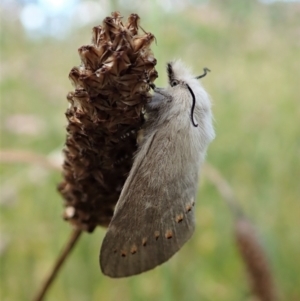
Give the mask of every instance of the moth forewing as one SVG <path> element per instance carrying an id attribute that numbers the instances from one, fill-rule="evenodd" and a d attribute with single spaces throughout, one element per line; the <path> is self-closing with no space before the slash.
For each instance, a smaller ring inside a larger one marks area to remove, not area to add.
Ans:
<path id="1" fill-rule="evenodd" d="M 174 136 L 168 136 L 167 131 L 162 131 L 157 130 L 147 137 L 136 157 L 133 167 L 125 184 L 116 208 L 115 214 L 112 220 L 102 246 L 100 261 L 104 274 L 113 277 L 124 277 L 140 273 L 153 268 L 169 259 L 192 235 L 194 228 L 194 222 L 193 209 L 195 193 L 195 185 L 193 177 L 183 176 L 180 166 L 176 165 L 171 155 L 174 148 Z M 175 168 L 171 173 L 164 169 L 164 164 L 172 164 Z M 156 161 L 158 164 L 151 171 L 152 160 Z M 157 176 L 152 176 L 153 171 Z M 185 143 L 184 139 L 180 139 Z"/>
<path id="2" fill-rule="evenodd" d="M 112 219 L 102 245 L 100 256 L 100 263 L 103 273 L 111 277 L 124 277 L 134 275 L 149 270 L 166 261 L 178 251 L 192 235 L 194 228 L 194 207 L 197 188 L 199 169 L 204 158 L 207 146 L 214 136 L 209 99 L 201 85 L 179 61 L 168 64 L 167 69 L 171 86 L 163 89 L 156 89 L 151 102 L 146 107 L 147 120 L 143 129 L 144 137 L 134 160 L 133 166 L 123 188 Z M 190 112 L 193 99 L 187 85 L 193 90 L 195 104 L 194 117 L 199 126 L 197 127 L 192 123 Z"/>

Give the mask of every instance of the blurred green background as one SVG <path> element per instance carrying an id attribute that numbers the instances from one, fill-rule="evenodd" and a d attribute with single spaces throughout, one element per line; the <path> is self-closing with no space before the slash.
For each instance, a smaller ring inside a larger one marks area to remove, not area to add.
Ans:
<path id="1" fill-rule="evenodd" d="M 66 94 L 73 89 L 68 79 L 69 70 L 80 63 L 77 48 L 90 42 L 92 27 L 101 23 L 103 18 L 118 9 L 126 19 L 131 12 L 140 14 L 142 27 L 156 36 L 157 45 L 153 44 L 152 49 L 158 61 L 157 69 L 159 74 L 156 84 L 161 87 L 166 84 L 165 63 L 171 59 L 180 58 L 193 68 L 195 74 L 201 74 L 204 66 L 213 70 L 202 81 L 212 98 L 217 138 L 209 148 L 207 160 L 220 171 L 231 185 L 241 205 L 257 228 L 269 258 L 282 300 L 295 301 L 300 299 L 300 82 L 300 2 L 279 2 L 270 4 L 254 1 L 215 0 L 211 1 L 75 1 L 68 0 L 63 14 L 56 15 L 50 10 L 43 20 L 28 10 L 28 5 L 39 1 L 2 1 L 0 13 L 1 27 L 1 150 L 34 151 L 56 161 L 64 145 L 66 120 L 64 114 L 67 107 Z M 50 291 L 46 300 L 133 300 L 201 300 L 226 301 L 257 300 L 250 295 L 244 268 L 237 251 L 232 233 L 232 216 L 213 185 L 203 175 L 197 205 L 197 228 L 193 237 L 183 249 L 164 265 L 144 274 L 127 279 L 113 280 L 103 276 L 100 271 L 98 261 L 99 248 L 106 229 L 99 228 L 92 234 L 84 234 Z M 56 191 L 56 185 L 61 179 L 60 172 L 32 164 L 6 162 L 3 156 L 1 166 L 1 217 L 0 250 L 1 300 L 27 300 L 33 297 L 49 270 L 71 231 L 69 224 L 62 220 L 62 200 Z M 39 22 L 40 26 L 30 24 L 28 16 Z"/>

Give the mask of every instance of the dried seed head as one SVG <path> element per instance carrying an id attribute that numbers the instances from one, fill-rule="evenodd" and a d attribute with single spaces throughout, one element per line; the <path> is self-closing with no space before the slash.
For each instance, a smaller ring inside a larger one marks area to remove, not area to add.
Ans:
<path id="1" fill-rule="evenodd" d="M 78 49 L 81 62 L 81 66 L 72 68 L 69 77 L 75 89 L 66 96 L 69 104 L 66 114 L 68 122 L 66 143 L 64 151 L 65 157 L 63 168 L 63 179 L 58 188 L 64 199 L 65 211 L 64 218 L 79 228 L 91 232 L 98 225 L 107 226 L 113 214 L 114 207 L 119 197 L 120 192 L 131 167 L 133 155 L 137 148 L 136 137 L 137 133 L 144 121 L 143 113 L 143 107 L 150 97 L 150 84 L 158 77 L 155 69 L 156 61 L 150 49 L 154 37 L 150 32 L 139 36 L 139 16 L 135 14 L 130 15 L 127 23 L 123 26 L 121 14 L 115 11 L 110 17 L 105 18 L 102 25 L 94 27 L 92 33 L 92 44 L 83 46 Z M 119 138 L 125 135 L 126 139 Z"/>

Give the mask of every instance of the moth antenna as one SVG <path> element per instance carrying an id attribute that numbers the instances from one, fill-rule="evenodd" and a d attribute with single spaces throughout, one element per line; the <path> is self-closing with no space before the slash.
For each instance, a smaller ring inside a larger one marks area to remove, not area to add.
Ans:
<path id="1" fill-rule="evenodd" d="M 195 105 L 196 101 L 195 96 L 192 90 L 189 86 L 190 85 L 186 84 L 192 96 L 193 100 L 193 102 L 191 110 L 191 118 L 192 122 L 195 127 L 198 127 L 198 124 L 195 123 L 194 118 L 194 113 Z"/>
<path id="2" fill-rule="evenodd" d="M 171 63 L 168 63 L 167 66 L 167 75 L 168 73 L 169 84 L 171 84 L 171 83 L 174 78 L 174 73 Z"/>
<path id="3" fill-rule="evenodd" d="M 205 67 L 204 69 L 203 67 L 204 73 L 203 74 L 196 77 L 196 79 L 199 79 L 205 77 L 207 74 L 207 72 L 211 72 L 211 70 Z"/>

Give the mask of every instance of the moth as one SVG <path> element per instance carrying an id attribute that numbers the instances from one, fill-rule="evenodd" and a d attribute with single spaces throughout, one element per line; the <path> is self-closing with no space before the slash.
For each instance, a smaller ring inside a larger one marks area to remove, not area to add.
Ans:
<path id="1" fill-rule="evenodd" d="M 208 145 L 215 137 L 212 119 L 211 104 L 209 97 L 198 79 L 206 75 L 207 68 L 202 76 L 194 77 L 187 67 L 180 61 L 174 61 L 167 64 L 167 69 L 169 84 L 167 88 L 154 88 L 154 93 L 152 99 L 146 106 L 146 121 L 143 130 L 143 138 L 134 159 L 133 166 L 123 187 L 100 251 L 100 266 L 103 273 L 108 276 L 115 278 L 131 276 L 147 271 L 165 262 L 177 252 L 191 237 L 194 231 L 195 223 L 194 213 L 195 209 L 195 201 L 201 165 L 204 160 Z"/>

